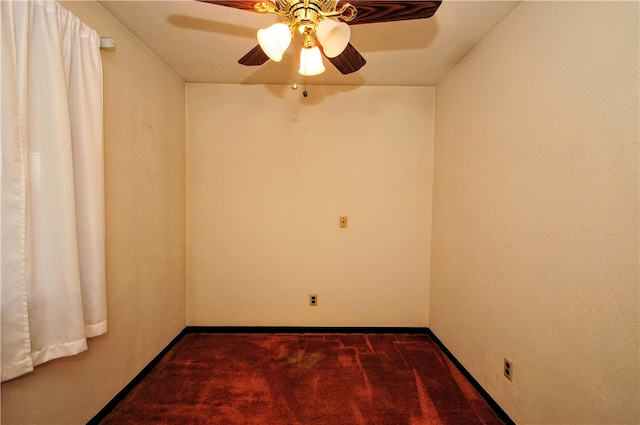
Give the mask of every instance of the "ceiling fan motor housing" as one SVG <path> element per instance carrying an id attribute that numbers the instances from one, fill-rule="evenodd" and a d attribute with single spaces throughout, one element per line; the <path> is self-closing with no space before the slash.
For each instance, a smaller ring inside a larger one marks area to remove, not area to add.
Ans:
<path id="1" fill-rule="evenodd" d="M 283 12 L 287 17 L 292 28 L 296 28 L 302 34 L 309 31 L 315 32 L 317 23 L 324 19 L 324 14 L 331 13 L 334 9 L 336 4 L 335 0 L 278 0 L 276 4 L 277 8 Z"/>
<path id="2" fill-rule="evenodd" d="M 337 3 L 337 0 L 276 0 L 275 5 L 277 9 L 287 14 L 296 9 L 305 7 L 309 8 L 314 9 L 318 12 L 322 11 L 326 13 L 330 12 L 334 10 Z"/>

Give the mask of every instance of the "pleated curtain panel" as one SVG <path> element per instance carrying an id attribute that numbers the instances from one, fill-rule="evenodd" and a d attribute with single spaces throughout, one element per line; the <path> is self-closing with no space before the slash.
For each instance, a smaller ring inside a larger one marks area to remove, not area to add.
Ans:
<path id="1" fill-rule="evenodd" d="M 35 366 L 56 358 L 74 355 L 87 349 L 87 339 L 105 333 L 107 329 L 105 269 L 104 178 L 102 76 L 99 35 L 55 1 L 1 1 L 1 213 L 1 354 L 2 382 L 32 371 Z"/>

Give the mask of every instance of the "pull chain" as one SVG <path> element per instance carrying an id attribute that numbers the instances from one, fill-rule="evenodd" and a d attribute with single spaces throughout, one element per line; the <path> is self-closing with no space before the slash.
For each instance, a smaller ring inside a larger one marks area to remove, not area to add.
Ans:
<path id="1" fill-rule="evenodd" d="M 304 66 L 304 87 L 303 96 L 306 98 L 308 96 L 307 87 L 307 62 L 305 59 Z M 306 60 L 306 55 L 305 58 Z"/>
<path id="2" fill-rule="evenodd" d="M 297 77 L 296 72 L 296 65 L 297 61 L 296 55 L 297 57 L 297 51 L 295 43 L 295 36 L 293 39 L 293 69 L 292 67 L 293 75 L 293 82 L 291 85 L 291 89 L 293 90 L 297 90 L 298 86 L 296 80 Z"/>
<path id="3" fill-rule="evenodd" d="M 304 87 L 303 96 L 306 98 L 308 96 L 307 87 L 307 76 L 305 75 L 304 78 Z M 305 74 L 306 74 L 306 64 L 305 66 Z"/>

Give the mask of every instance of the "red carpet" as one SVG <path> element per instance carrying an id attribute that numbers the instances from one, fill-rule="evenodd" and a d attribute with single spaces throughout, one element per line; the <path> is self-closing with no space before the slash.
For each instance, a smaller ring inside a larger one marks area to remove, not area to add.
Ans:
<path id="1" fill-rule="evenodd" d="M 438 425 L 504 424 L 432 340 L 426 335 L 386 334 L 189 334 L 183 337 L 135 389 L 104 419 L 100 424 L 175 424 L 268 425 L 275 424 L 298 425 Z"/>

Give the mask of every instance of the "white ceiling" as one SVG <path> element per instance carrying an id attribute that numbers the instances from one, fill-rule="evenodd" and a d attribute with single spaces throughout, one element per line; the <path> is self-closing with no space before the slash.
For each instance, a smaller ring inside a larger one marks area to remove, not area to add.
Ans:
<path id="1" fill-rule="evenodd" d="M 189 0 L 173 0 L 165 1 L 145 0 L 109 1 L 98 2 L 136 36 L 186 82 L 211 83 L 291 84 L 295 74 L 291 47 L 280 63 L 270 61 L 259 67 L 248 67 L 238 64 L 237 60 L 257 45 L 256 31 L 278 21 L 278 17 Z M 476 46 L 518 5 L 521 1 L 478 1 L 444 0 L 434 17 L 429 19 L 351 26 L 351 44 L 367 59 L 367 64 L 358 72 L 344 76 L 325 60 L 326 72 L 316 77 L 308 77 L 307 84 L 394 86 L 434 86 Z M 298 75 L 296 81 L 301 82 L 302 77 Z"/>

